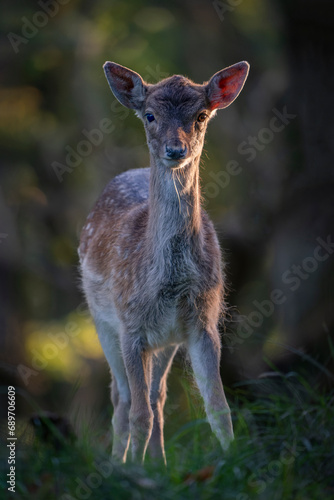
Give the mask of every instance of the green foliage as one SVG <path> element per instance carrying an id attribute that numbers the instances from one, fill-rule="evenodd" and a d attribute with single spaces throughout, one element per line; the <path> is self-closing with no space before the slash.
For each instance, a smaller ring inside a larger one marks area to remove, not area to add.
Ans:
<path id="1" fill-rule="evenodd" d="M 332 473 L 334 466 L 331 438 L 334 432 L 334 394 L 323 394 L 297 373 L 283 375 L 278 372 L 273 372 L 234 390 L 233 416 L 235 431 L 235 440 L 227 454 L 223 453 L 204 420 L 198 419 L 187 423 L 166 442 L 167 468 L 147 458 L 144 467 L 132 464 L 119 465 L 109 460 L 109 447 L 105 448 L 101 431 L 95 431 L 88 427 L 73 445 L 65 440 L 57 450 L 51 442 L 45 443 L 36 438 L 27 442 L 23 434 L 17 446 L 19 455 L 16 467 L 17 475 L 16 498 L 42 500 L 88 498 L 96 500 L 115 499 L 205 499 L 248 500 L 252 499 L 299 500 L 329 499 L 333 497 L 333 482 Z"/>
<path id="2" fill-rule="evenodd" d="M 331 64 L 327 64 L 333 47 L 333 17 L 326 3 L 257 0 L 227 1 L 192 0 L 159 2 L 153 0 L 45 1 L 58 4 L 59 11 L 14 50 L 8 34 L 22 35 L 23 25 L 41 11 L 40 1 L 29 2 L 9 1 L 1 19 L 0 145 L 1 149 L 0 182 L 0 255 L 1 279 L 0 336 L 4 387 L 9 381 L 28 396 L 18 404 L 17 499 L 57 500 L 68 494 L 74 498 L 109 499 L 222 499 L 325 500 L 334 497 L 332 437 L 334 433 L 333 392 L 323 393 L 333 382 L 333 343 L 329 337 L 333 331 L 333 254 L 312 264 L 318 236 L 326 239 L 333 229 L 333 153 L 331 131 L 333 111 Z M 77 495 L 78 481 L 87 484 L 97 462 L 108 461 L 110 446 L 105 444 L 102 431 L 109 428 L 108 374 L 94 345 L 96 337 L 90 322 L 77 307 L 82 301 L 78 285 L 77 252 L 79 234 L 88 211 L 109 179 L 124 170 L 147 165 L 148 157 L 142 125 L 133 114 L 118 104 L 111 94 L 102 71 L 104 60 L 113 60 L 138 72 L 151 84 L 173 73 L 184 74 L 200 84 L 223 67 L 244 59 L 252 64 L 249 78 L 241 97 L 210 124 L 201 169 L 204 202 L 221 235 L 231 293 L 228 302 L 254 323 L 238 332 L 241 319 L 236 313 L 226 331 L 233 349 L 224 351 L 224 383 L 259 375 L 263 369 L 263 353 L 289 373 L 283 375 L 267 360 L 273 373 L 239 384 L 227 394 L 232 407 L 236 439 L 228 454 L 223 454 L 205 421 L 198 397 L 187 381 L 182 383 L 182 395 L 176 385 L 175 366 L 170 378 L 166 425 L 167 470 L 148 460 L 144 467 L 113 464 L 113 472 L 88 494 Z M 36 438 L 23 417 L 38 406 L 69 414 L 80 422 L 77 441 L 57 448 Z M 76 152 L 87 131 L 97 130 L 106 118 L 113 124 L 89 153 L 67 163 L 68 149 Z M 253 304 L 267 302 L 277 287 L 287 298 L 254 326 L 260 310 Z M 285 108 L 297 118 L 270 139 L 270 124 L 276 112 Z M 281 280 L 285 272 L 296 281 L 293 266 L 303 273 L 296 291 Z M 260 137 L 254 159 L 238 148 Z M 41 354 L 51 343 L 55 357 L 44 357 L 36 369 L 33 351 Z M 8 466 L 5 457 L 1 464 L 3 492 Z M 60 178 L 55 174 L 54 161 L 67 167 Z M 88 406 L 99 415 L 81 416 Z M 55 343 L 56 335 L 63 337 L 64 348 Z M 70 326 L 74 321 L 79 335 L 75 336 Z M 79 385 L 82 397 L 75 400 Z M 20 376 L 19 366 L 24 368 L 25 377 Z"/>

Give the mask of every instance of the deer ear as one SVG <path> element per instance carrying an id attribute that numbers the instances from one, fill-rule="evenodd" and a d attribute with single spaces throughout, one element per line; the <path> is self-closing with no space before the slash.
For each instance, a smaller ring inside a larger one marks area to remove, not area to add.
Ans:
<path id="1" fill-rule="evenodd" d="M 242 61 L 224 69 L 216 73 L 205 86 L 210 108 L 212 110 L 225 108 L 233 102 L 239 94 L 242 89 L 248 75 L 249 69 L 249 65 L 246 61 Z"/>
<path id="2" fill-rule="evenodd" d="M 141 108 L 144 101 L 147 87 L 139 74 L 127 68 L 112 62 L 107 61 L 103 67 L 109 85 L 113 93 L 120 103 L 129 108 L 137 110 Z"/>

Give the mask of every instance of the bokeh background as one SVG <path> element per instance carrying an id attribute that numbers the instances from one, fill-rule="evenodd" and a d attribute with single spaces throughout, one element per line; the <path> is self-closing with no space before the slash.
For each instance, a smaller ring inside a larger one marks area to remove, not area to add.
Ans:
<path id="1" fill-rule="evenodd" d="M 331 352 L 334 321 L 333 287 L 334 251 L 333 203 L 334 111 L 334 18 L 331 0 L 187 0 L 183 1 L 121 0 L 44 0 L 25 2 L 13 0 L 4 2 L 1 18 L 0 129 L 0 355 L 1 385 L 15 384 L 21 395 L 17 402 L 22 416 L 41 408 L 95 423 L 110 416 L 109 373 L 80 290 L 77 249 L 80 230 L 91 207 L 108 180 L 125 169 L 146 166 L 149 159 L 142 125 L 132 112 L 122 107 L 110 92 L 101 67 L 106 60 L 112 60 L 139 72 L 150 84 L 175 73 L 184 74 L 198 83 L 206 81 L 217 71 L 243 59 L 249 61 L 251 68 L 244 90 L 230 108 L 219 112 L 208 128 L 201 176 L 205 206 L 215 223 L 224 253 L 229 293 L 230 313 L 223 336 L 222 376 L 227 388 L 272 369 L 301 371 L 306 357 L 309 381 L 324 385 Z M 183 362 L 178 359 L 169 382 L 175 394 L 166 413 L 178 407 L 177 419 L 187 412 L 181 374 Z"/>

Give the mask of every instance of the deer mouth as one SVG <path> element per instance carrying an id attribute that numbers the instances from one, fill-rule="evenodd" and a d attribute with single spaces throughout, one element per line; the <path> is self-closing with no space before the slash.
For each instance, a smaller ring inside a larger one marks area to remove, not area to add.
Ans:
<path id="1" fill-rule="evenodd" d="M 189 158 L 187 158 L 173 159 L 164 157 L 162 158 L 165 165 L 172 170 L 177 170 L 183 168 L 189 160 Z"/>

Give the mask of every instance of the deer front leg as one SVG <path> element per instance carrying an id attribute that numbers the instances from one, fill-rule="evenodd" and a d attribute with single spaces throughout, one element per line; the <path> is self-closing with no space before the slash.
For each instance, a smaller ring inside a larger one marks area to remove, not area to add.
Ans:
<path id="1" fill-rule="evenodd" d="M 130 439 L 129 428 L 129 412 L 131 400 L 130 391 L 123 359 L 122 357 L 119 336 L 119 329 L 112 325 L 100 319 L 96 313 L 94 315 L 96 327 L 100 342 L 111 370 L 112 377 L 111 392 L 111 398 L 113 406 L 113 416 L 112 420 L 113 436 L 112 457 L 119 461 L 125 462 Z"/>
<path id="2" fill-rule="evenodd" d="M 150 405 L 150 388 L 151 374 L 152 354 L 148 352 L 144 349 L 140 340 L 140 333 L 137 337 L 127 336 L 122 336 L 122 351 L 128 379 L 131 395 L 131 404 L 129 416 L 132 456 L 132 460 L 143 462 L 153 426 L 153 412 Z"/>
<path id="3" fill-rule="evenodd" d="M 211 332 L 205 331 L 191 338 L 188 347 L 192 365 L 196 381 L 204 401 L 207 417 L 213 431 L 220 442 L 223 449 L 227 450 L 231 441 L 233 440 L 233 430 L 230 410 L 225 395 L 220 375 L 219 364 L 220 366 L 220 341 L 218 331 L 216 330 Z"/>

